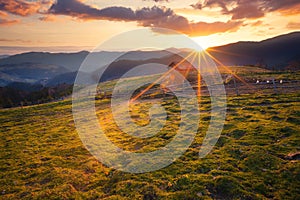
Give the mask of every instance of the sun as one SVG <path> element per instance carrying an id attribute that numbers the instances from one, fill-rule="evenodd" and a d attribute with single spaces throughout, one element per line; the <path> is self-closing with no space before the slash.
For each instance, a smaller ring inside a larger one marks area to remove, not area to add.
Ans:
<path id="1" fill-rule="evenodd" d="M 194 40 L 201 48 L 201 50 L 205 50 L 210 47 L 212 46 L 212 45 L 209 39 L 205 37 L 194 37 L 190 39 Z"/>

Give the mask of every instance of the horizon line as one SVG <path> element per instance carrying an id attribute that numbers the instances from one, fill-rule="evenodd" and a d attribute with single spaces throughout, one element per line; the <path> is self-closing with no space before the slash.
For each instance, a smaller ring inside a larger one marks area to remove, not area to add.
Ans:
<path id="1" fill-rule="evenodd" d="M 65 45 L 59 46 L 61 45 L 49 46 L 23 46 L 17 45 L 11 46 L 13 45 L 3 46 L 5 45 L 1 46 L 0 47 L 0 55 L 5 56 L 5 55 L 9 56 L 26 53 L 33 52 L 55 53 L 76 53 L 84 51 L 91 52 L 95 49 L 96 49 L 96 46 L 75 46 Z M 261 42 L 283 36 L 296 33 L 300 33 L 300 31 L 292 31 L 294 32 L 285 33 L 272 37 L 261 40 L 241 40 L 224 44 L 213 46 L 206 47 L 206 48 L 202 50 L 206 50 L 210 48 L 212 48 L 234 44 L 241 42 Z M 111 48 L 113 49 L 102 49 L 96 52 L 104 51 L 111 52 L 121 52 L 130 50 L 128 49 L 117 49 Z M 183 49 L 185 48 L 176 48 L 178 49 Z M 168 47 L 171 48 L 175 48 L 177 47 Z M 169 48 L 164 48 L 167 49 Z"/>

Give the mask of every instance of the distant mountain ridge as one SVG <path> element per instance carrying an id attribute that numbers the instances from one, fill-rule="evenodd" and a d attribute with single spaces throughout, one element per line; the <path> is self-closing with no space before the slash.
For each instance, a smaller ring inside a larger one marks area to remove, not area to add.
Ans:
<path id="1" fill-rule="evenodd" d="M 299 70 L 300 68 L 299 64 L 300 62 L 300 32 L 293 32 L 293 33 L 282 35 L 259 42 L 239 42 L 216 47 L 208 48 L 207 50 L 211 55 L 222 63 L 222 64 L 230 66 L 235 65 L 257 65 L 269 69 L 283 70 L 291 65 L 295 65 L 296 69 Z"/>
<path id="2" fill-rule="evenodd" d="M 30 52 L 19 54 L 13 55 L 8 57 L 0 58 L 0 66 L 11 64 L 18 64 L 29 63 L 29 62 L 49 65 L 53 65 L 62 66 L 71 71 L 77 71 L 87 56 L 89 56 L 89 60 L 94 60 L 91 66 L 86 69 L 81 70 L 87 72 L 91 72 L 110 63 L 119 57 L 122 56 L 123 59 L 132 60 L 145 60 L 153 58 L 163 57 L 167 55 L 167 51 L 139 51 L 121 52 L 123 51 L 117 52 L 113 52 L 105 51 L 95 52 L 81 51 L 76 53 L 60 53 L 38 52 Z"/>
<path id="3" fill-rule="evenodd" d="M 55 65 L 62 66 L 66 68 L 70 71 L 76 71 L 79 67 L 82 62 L 89 53 L 90 52 L 84 51 L 80 51 L 82 52 L 72 53 L 59 53 L 37 52 L 30 52 L 19 54 L 18 54 L 4 58 L 0 60 L 0 64 L 1 66 L 6 65 L 15 64 L 32 63 L 36 63 L 50 65 Z"/>

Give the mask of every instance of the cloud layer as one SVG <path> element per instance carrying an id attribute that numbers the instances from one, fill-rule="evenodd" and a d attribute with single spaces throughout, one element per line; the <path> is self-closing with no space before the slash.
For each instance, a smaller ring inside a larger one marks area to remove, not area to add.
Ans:
<path id="1" fill-rule="evenodd" d="M 105 20 L 128 21 L 137 21 L 157 19 L 157 18 L 169 16 L 173 14 L 172 10 L 164 8 L 160 8 L 155 6 L 151 8 L 143 8 L 139 10 L 134 11 L 130 8 L 122 7 L 109 7 L 101 9 L 94 8 L 81 2 L 78 0 L 57 0 L 57 2 L 52 5 L 49 10 L 49 13 L 53 14 L 66 15 L 83 19 L 94 19 Z"/>
<path id="2" fill-rule="evenodd" d="M 271 12 L 278 11 L 287 13 L 289 10 L 293 10 L 295 13 L 295 9 L 300 12 L 300 0 L 226 0 L 228 1 L 220 0 L 206 0 L 206 1 L 191 5 L 194 9 L 202 9 L 206 7 L 218 7 L 222 9 L 222 14 L 231 15 L 233 20 L 242 19 L 246 19 L 246 18 L 250 19 L 263 17 L 266 13 Z"/>
<path id="3" fill-rule="evenodd" d="M 132 10 L 131 8 L 121 7 L 110 7 L 99 9 L 89 6 L 78 0 L 57 0 L 57 2 L 52 5 L 49 10 L 49 13 L 55 15 L 66 15 L 86 20 L 93 19 L 103 20 L 124 21 L 136 21 L 139 26 L 150 27 L 158 27 L 171 29 L 182 32 L 188 35 L 193 36 L 201 36 L 216 33 L 237 30 L 241 24 L 241 22 L 234 22 L 230 21 L 226 22 L 216 22 L 212 23 L 200 22 L 190 22 L 189 20 L 182 16 L 177 15 L 173 10 L 163 7 L 159 7 L 155 6 L 150 8 L 143 8 L 136 10 Z"/>
<path id="4" fill-rule="evenodd" d="M 300 13 L 300 0 L 286 0 L 282 1 L 278 0 L 229 0 L 225 1 L 221 0 L 202 0 L 195 4 L 191 5 L 193 8 L 201 10 L 207 8 L 217 7 L 221 9 L 222 14 L 231 16 L 231 19 L 226 22 L 214 22 L 210 23 L 201 21 L 197 22 L 191 21 L 184 17 L 177 14 L 170 8 L 154 6 L 152 7 L 146 7 L 134 10 L 132 8 L 119 6 L 108 7 L 100 9 L 86 4 L 84 0 L 41 0 L 37 1 L 27 0 L 0 0 L 0 25 L 9 25 L 18 23 L 20 19 L 9 19 L 13 15 L 24 17 L 39 14 L 38 20 L 47 21 L 56 21 L 55 15 L 64 15 L 83 20 L 95 20 L 126 21 L 136 22 L 138 26 L 149 27 L 158 27 L 172 29 L 186 34 L 190 36 L 203 36 L 217 33 L 232 32 L 236 31 L 241 27 L 247 23 L 247 19 L 257 19 L 262 17 L 269 12 L 279 11 L 284 15 L 291 15 Z M 145 0 L 143 1 L 166 2 L 169 0 Z M 287 28 L 295 27 L 299 27 L 294 24 L 289 24 Z M 253 26 L 258 26 L 262 22 L 253 24 Z"/>

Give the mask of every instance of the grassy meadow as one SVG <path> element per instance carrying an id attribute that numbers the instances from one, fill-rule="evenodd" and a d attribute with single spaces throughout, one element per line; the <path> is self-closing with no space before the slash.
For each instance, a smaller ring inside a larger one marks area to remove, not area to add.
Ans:
<path id="1" fill-rule="evenodd" d="M 239 96 L 228 96 L 226 120 L 222 134 L 213 150 L 205 158 L 199 159 L 198 152 L 210 120 L 210 97 L 202 97 L 200 104 L 200 125 L 194 141 L 186 153 L 169 166 L 154 172 L 139 174 L 134 174 L 122 172 L 106 167 L 94 158 L 84 147 L 76 131 L 72 115 L 72 103 L 69 99 L 62 101 L 20 108 L 4 109 L 0 110 L 0 199 L 175 199 L 299 199 L 300 189 L 300 161 L 296 159 L 291 159 L 290 155 L 300 151 L 300 91 L 296 92 L 275 94 L 270 93 L 252 94 L 243 94 Z M 114 143 L 122 148 L 135 152 L 144 152 L 156 150 L 171 141 L 177 129 L 180 118 L 180 109 L 176 98 L 168 97 L 162 100 L 154 99 L 142 100 L 131 106 L 131 115 L 138 125 L 145 125 L 149 122 L 148 109 L 155 101 L 160 101 L 168 113 L 167 123 L 163 129 L 154 137 L 146 139 L 133 138 L 120 132 L 112 119 L 109 99 L 96 99 L 97 116 L 107 135 Z M 273 74 L 255 71 L 256 75 L 268 77 L 279 76 L 286 76 L 286 74 Z M 295 74 L 289 74 L 291 79 L 296 78 Z M 252 77 L 248 72 L 247 76 Z"/>

